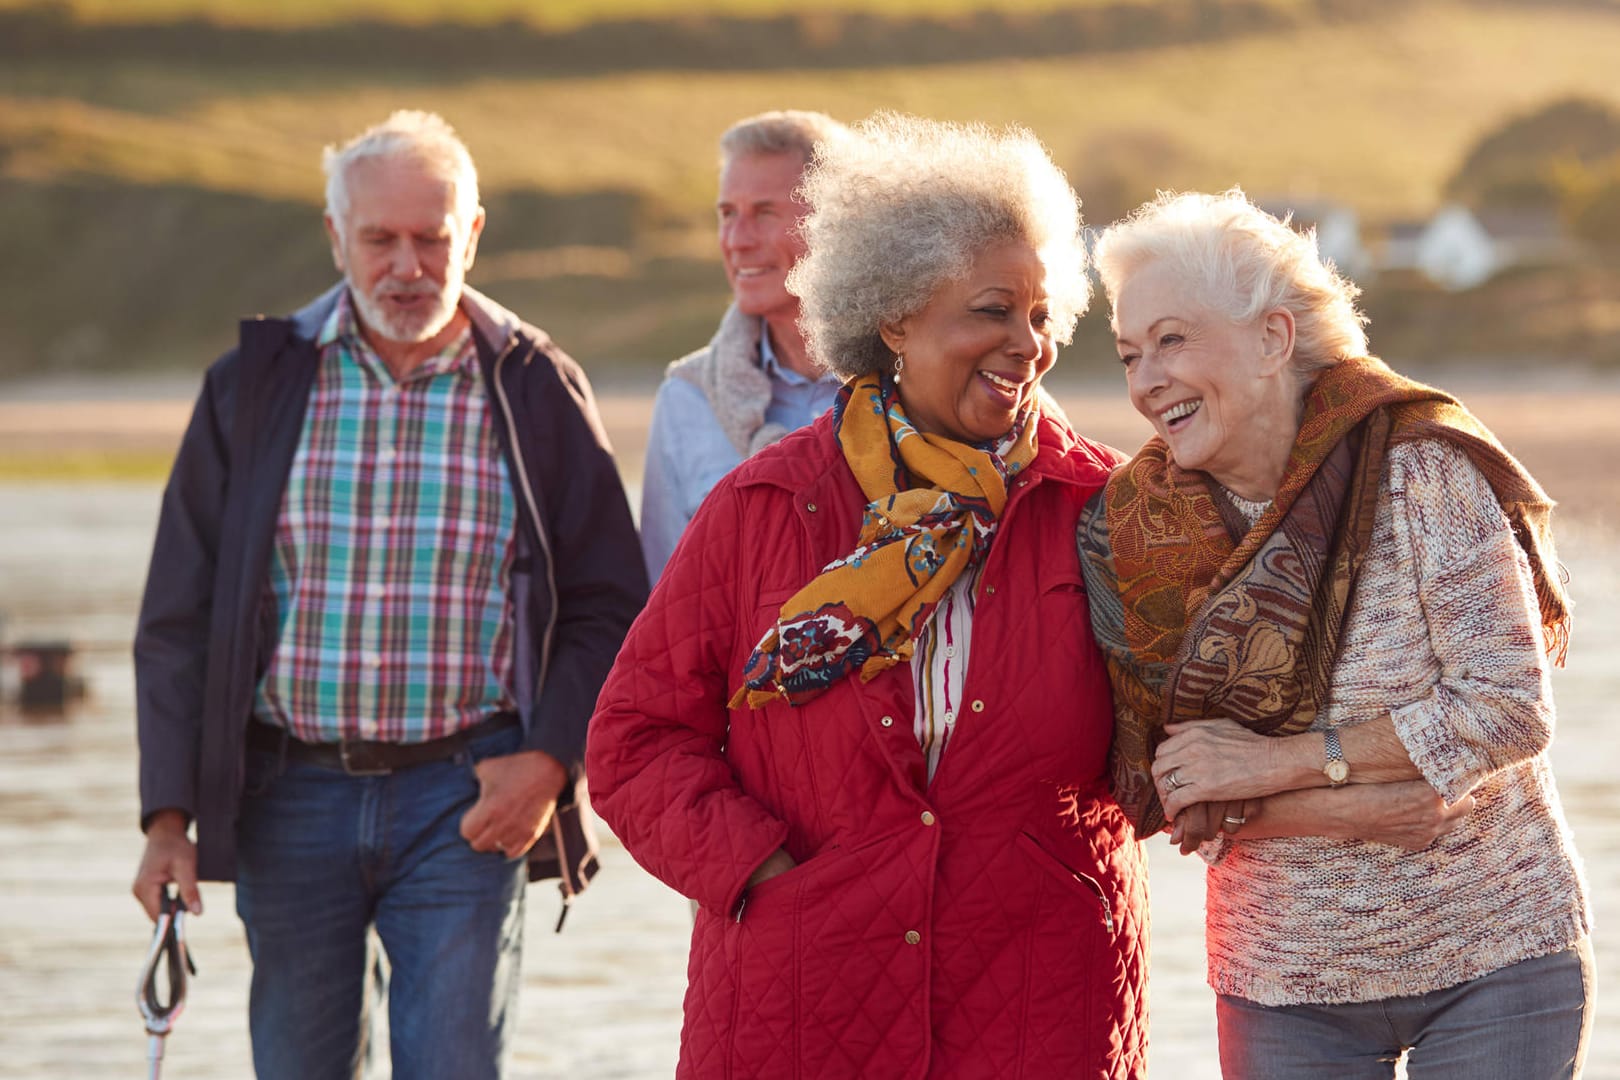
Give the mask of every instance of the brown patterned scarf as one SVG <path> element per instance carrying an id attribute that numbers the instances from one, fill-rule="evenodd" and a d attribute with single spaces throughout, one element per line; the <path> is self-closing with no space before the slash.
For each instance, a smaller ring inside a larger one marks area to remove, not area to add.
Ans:
<path id="1" fill-rule="evenodd" d="M 1204 473 L 1178 469 L 1157 436 L 1117 472 L 1081 517 L 1079 544 L 1094 629 L 1105 655 L 1115 695 L 1116 729 L 1111 761 L 1116 795 L 1142 836 L 1157 832 L 1166 822 L 1149 770 L 1165 724 L 1221 715 L 1265 735 L 1289 735 L 1308 729 L 1326 701 L 1341 632 L 1362 560 L 1369 546 L 1388 448 L 1405 440 L 1442 439 L 1464 451 L 1490 484 L 1527 556 L 1533 572 L 1548 653 L 1561 666 L 1568 646 L 1569 604 L 1560 579 L 1550 531 L 1551 501 L 1537 483 L 1472 414 L 1446 393 L 1402 377 L 1374 357 L 1343 361 L 1320 374 L 1306 396 L 1303 419 L 1276 498 L 1251 529 Z"/>

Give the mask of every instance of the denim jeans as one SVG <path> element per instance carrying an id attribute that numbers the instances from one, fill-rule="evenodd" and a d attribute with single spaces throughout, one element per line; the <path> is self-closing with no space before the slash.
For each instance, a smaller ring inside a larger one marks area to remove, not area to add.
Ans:
<path id="1" fill-rule="evenodd" d="M 388 1001 L 393 1073 L 395 1080 L 495 1078 L 502 1074 L 519 981 L 526 861 L 472 850 L 459 833 L 459 821 L 479 795 L 474 762 L 519 749 L 520 732 L 506 729 L 475 740 L 461 756 L 380 776 L 356 776 L 257 750 L 250 751 L 238 836 L 237 904 L 253 959 L 249 1017 L 255 1071 L 262 1080 L 316 1080 L 355 1077 L 364 1066 L 375 963 L 368 932 L 374 927 L 389 962 Z"/>
<path id="2" fill-rule="evenodd" d="M 1593 1001 L 1593 959 L 1589 939 L 1567 950 L 1523 961 L 1453 987 L 1421 995 L 1354 1004 L 1267 1007 L 1227 994 L 1216 999 L 1222 1073 L 1225 1080 L 1299 1080 L 1331 1077 L 1335 1080 L 1389 1080 L 1404 1049 L 1409 1080 L 1549 1080 L 1579 1077 L 1590 1032 Z"/>

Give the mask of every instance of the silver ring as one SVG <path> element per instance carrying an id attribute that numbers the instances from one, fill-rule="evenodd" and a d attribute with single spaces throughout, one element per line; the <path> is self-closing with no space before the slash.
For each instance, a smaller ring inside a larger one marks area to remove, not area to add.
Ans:
<path id="1" fill-rule="evenodd" d="M 1236 827 L 1240 827 L 1247 822 L 1244 816 L 1235 817 L 1228 815 L 1223 818 L 1224 824 Z"/>
<path id="2" fill-rule="evenodd" d="M 1178 778 L 1178 769 L 1172 769 L 1165 777 L 1165 782 L 1168 790 L 1173 792 L 1186 784 Z"/>

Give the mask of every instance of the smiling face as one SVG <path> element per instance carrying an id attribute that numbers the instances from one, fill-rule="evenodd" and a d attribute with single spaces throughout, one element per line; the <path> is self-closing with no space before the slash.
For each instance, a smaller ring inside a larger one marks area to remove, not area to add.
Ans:
<path id="1" fill-rule="evenodd" d="M 1038 387 L 1038 380 L 1054 365 L 1056 350 L 1051 334 L 1045 267 L 1038 253 L 1024 241 L 1000 243 L 981 252 L 965 279 L 944 282 L 922 309 L 881 330 L 886 345 L 906 359 L 898 393 L 909 420 L 920 431 L 978 444 L 1005 436 Z"/>
<path id="2" fill-rule="evenodd" d="M 1193 300 L 1193 289 L 1165 262 L 1153 262 L 1137 269 L 1123 283 L 1113 305 L 1116 344 L 1125 368 L 1131 402 L 1166 442 L 1175 464 L 1184 469 L 1204 471 L 1244 499 L 1272 499 L 1298 430 L 1300 393 L 1287 363 L 1293 349 L 1293 321 L 1285 309 L 1269 312 L 1249 323 L 1237 323 Z"/>
<path id="3" fill-rule="evenodd" d="M 421 161 L 405 156 L 361 159 L 350 164 L 344 179 L 348 206 L 342 221 L 326 218 L 335 262 L 345 275 L 362 325 L 369 335 L 391 343 L 415 345 L 432 342 L 451 328 L 483 222 L 482 209 L 470 223 L 458 220 L 455 183 Z"/>
<path id="4" fill-rule="evenodd" d="M 726 274 L 740 312 L 773 320 L 795 320 L 798 315 L 798 299 L 786 290 L 786 276 L 806 248 L 797 228 L 807 208 L 793 196 L 806 164 L 798 153 L 744 154 L 731 158 L 722 169 L 716 207 L 720 246 Z"/>

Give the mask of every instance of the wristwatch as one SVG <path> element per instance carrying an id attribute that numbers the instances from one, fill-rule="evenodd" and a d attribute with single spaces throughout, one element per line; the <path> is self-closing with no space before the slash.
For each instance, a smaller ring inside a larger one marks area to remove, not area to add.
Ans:
<path id="1" fill-rule="evenodd" d="M 1349 765 L 1344 756 L 1337 730 L 1333 728 L 1324 729 L 1325 761 L 1323 772 L 1332 787 L 1339 787 L 1347 782 L 1350 770 Z"/>

